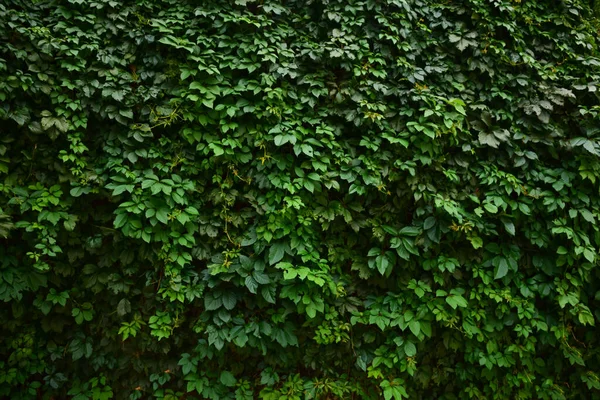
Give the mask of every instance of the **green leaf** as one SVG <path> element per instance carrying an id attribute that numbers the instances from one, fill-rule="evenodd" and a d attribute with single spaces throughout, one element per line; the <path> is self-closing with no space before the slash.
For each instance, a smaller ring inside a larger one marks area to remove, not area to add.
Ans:
<path id="1" fill-rule="evenodd" d="M 399 235 L 412 237 L 417 236 L 420 234 L 420 229 L 417 227 L 410 226 L 406 226 L 399 231 Z"/>
<path id="2" fill-rule="evenodd" d="M 245 279 L 245 284 L 249 291 L 252 293 L 256 294 L 259 285 L 258 284 L 252 276 L 247 276 Z"/>
<path id="3" fill-rule="evenodd" d="M 169 210 L 165 208 L 163 208 L 158 210 L 157 209 L 155 216 L 157 220 L 164 224 L 168 224 L 168 218 Z"/>
<path id="4" fill-rule="evenodd" d="M 70 191 L 70 195 L 74 197 L 78 197 L 82 195 L 84 192 L 84 188 L 80 186 L 79 186 L 72 188 Z"/>
<path id="5" fill-rule="evenodd" d="M 523 203 L 519 203 L 518 207 L 521 212 L 526 215 L 530 215 L 531 213 L 531 211 L 528 205 Z"/>
<path id="6" fill-rule="evenodd" d="M 585 220 L 591 223 L 595 223 L 595 219 L 593 214 L 588 210 L 584 209 L 579 210 L 580 213 Z"/>
<path id="7" fill-rule="evenodd" d="M 498 208 L 493 204 L 491 203 L 487 203 L 482 206 L 487 210 L 487 211 L 494 214 L 498 212 Z"/>
<path id="8" fill-rule="evenodd" d="M 115 229 L 117 229 L 123 227 L 127 221 L 127 214 L 121 213 L 123 214 L 117 214 L 116 219 L 115 217 L 114 225 Z"/>
<path id="9" fill-rule="evenodd" d="M 467 301 L 463 296 L 454 294 L 452 294 L 447 297 L 446 296 L 446 301 L 454 310 L 458 307 L 465 308 L 469 305 Z"/>
<path id="10" fill-rule="evenodd" d="M 269 250 L 269 261 L 270 265 L 273 265 L 279 262 L 283 257 L 284 256 L 287 245 L 281 242 L 277 242 L 272 244 Z"/>
<path id="11" fill-rule="evenodd" d="M 232 373 L 228 371 L 225 371 L 221 372 L 220 377 L 219 379 L 222 384 L 228 387 L 234 387 L 236 383 L 236 379 Z"/>
<path id="12" fill-rule="evenodd" d="M 503 257 L 497 257 L 494 259 L 498 259 L 498 261 L 494 264 L 495 266 L 495 274 L 494 279 L 500 279 L 506 276 L 508 272 L 508 265 L 507 260 Z"/>
<path id="13" fill-rule="evenodd" d="M 469 239 L 474 249 L 478 249 L 482 247 L 483 247 L 483 240 L 478 236 L 470 236 Z"/>
<path id="14" fill-rule="evenodd" d="M 130 110 L 119 110 L 119 114 L 129 119 L 133 119 L 133 112 Z"/>
<path id="15" fill-rule="evenodd" d="M 409 323 L 409 328 L 412 333 L 416 336 L 418 336 L 421 330 L 421 326 L 420 322 L 414 320 Z"/>
<path id="16" fill-rule="evenodd" d="M 231 292 L 224 292 L 222 296 L 222 303 L 224 307 L 228 310 L 233 310 L 237 302 L 236 298 L 235 293 Z"/>
<path id="17" fill-rule="evenodd" d="M 209 294 L 204 297 L 204 303 L 206 310 L 216 310 L 220 308 L 223 304 L 223 300 L 219 297 L 215 297 L 213 294 Z"/>
<path id="18" fill-rule="evenodd" d="M 480 132 L 478 138 L 480 143 L 486 145 L 487 145 L 493 148 L 498 148 L 500 144 L 500 142 L 493 133 Z"/>
<path id="19" fill-rule="evenodd" d="M 563 246 L 559 246 L 557 250 L 557 254 L 561 255 L 565 255 L 568 254 L 568 250 Z"/>
<path id="20" fill-rule="evenodd" d="M 63 224 L 64 226 L 67 231 L 72 231 L 75 229 L 76 225 L 76 221 L 74 217 L 72 215 L 71 217 L 63 222 Z"/>
<path id="21" fill-rule="evenodd" d="M 275 288 L 271 286 L 265 286 L 261 288 L 261 294 L 264 299 L 268 302 L 272 304 L 276 304 L 275 295 Z"/>
<path id="22" fill-rule="evenodd" d="M 376 259 L 376 265 L 377 269 L 381 275 L 385 274 L 390 264 L 388 258 L 384 255 L 378 255 Z"/>
<path id="23" fill-rule="evenodd" d="M 428 217 L 425 221 L 423 227 L 424 230 L 428 230 L 432 228 L 436 223 L 436 221 L 435 217 Z"/>
<path id="24" fill-rule="evenodd" d="M 404 350 L 405 354 L 409 357 L 412 357 L 416 355 L 417 350 L 415 344 L 414 344 L 410 341 L 406 341 L 404 344 Z"/>
<path id="25" fill-rule="evenodd" d="M 511 236 L 515 236 L 516 232 L 515 231 L 515 227 L 513 222 L 507 219 L 502 219 L 505 229 Z"/>
<path id="26" fill-rule="evenodd" d="M 122 316 L 130 312 L 131 312 L 131 304 L 129 300 L 125 298 L 124 298 L 119 301 L 119 302 L 117 306 L 117 311 L 119 316 Z"/>
<path id="27" fill-rule="evenodd" d="M 591 263 L 592 263 L 595 261 L 595 257 L 596 257 L 595 253 L 592 249 L 588 248 L 587 248 L 583 251 L 584 257 L 585 259 Z"/>
<path id="28" fill-rule="evenodd" d="M 252 272 L 252 274 L 253 278 L 260 284 L 262 285 L 269 284 L 271 281 L 268 275 L 265 273 L 261 271 L 256 270 Z"/>
<path id="29" fill-rule="evenodd" d="M 314 153 L 313 150 L 312 146 L 311 146 L 307 144 L 302 144 L 301 147 L 302 152 L 308 156 L 308 157 L 312 157 Z"/>

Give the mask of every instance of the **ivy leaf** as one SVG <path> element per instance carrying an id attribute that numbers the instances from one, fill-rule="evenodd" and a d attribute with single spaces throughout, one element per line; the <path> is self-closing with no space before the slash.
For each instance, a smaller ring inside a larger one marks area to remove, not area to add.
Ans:
<path id="1" fill-rule="evenodd" d="M 484 208 L 489 212 L 493 214 L 497 213 L 498 211 L 498 207 L 491 203 L 486 203 L 485 205 L 484 203 Z"/>
<path id="2" fill-rule="evenodd" d="M 505 229 L 511 236 L 515 236 L 516 233 L 514 224 L 512 221 L 505 218 L 503 218 L 502 221 L 504 225 Z"/>
<path id="3" fill-rule="evenodd" d="M 264 299 L 268 302 L 272 304 L 276 304 L 275 297 L 275 288 L 271 286 L 265 286 L 261 288 L 261 294 Z"/>
<path id="4" fill-rule="evenodd" d="M 268 278 L 270 277 L 265 273 L 261 271 L 256 270 L 252 272 L 252 274 L 253 278 L 257 281 L 256 282 L 262 285 L 268 284 L 272 281 Z"/>
<path id="5" fill-rule="evenodd" d="M 245 279 L 245 284 L 248 289 L 251 293 L 256 294 L 259 285 L 258 284 L 252 276 L 247 276 Z"/>
<path id="6" fill-rule="evenodd" d="M 235 293 L 231 292 L 225 292 L 222 296 L 222 303 L 224 307 L 228 310 L 233 310 L 237 302 L 236 296 Z"/>
<path id="7" fill-rule="evenodd" d="M 500 279 L 506 276 L 508 272 L 508 264 L 505 258 L 503 257 L 496 257 L 494 262 L 495 270 L 495 274 L 494 279 Z"/>
<path id="8" fill-rule="evenodd" d="M 414 357 L 416 354 L 417 350 L 415 344 L 410 341 L 406 341 L 404 344 L 404 351 L 407 357 Z"/>
<path id="9" fill-rule="evenodd" d="M 307 144 L 302 144 L 301 147 L 302 152 L 308 156 L 309 157 L 313 157 L 314 152 L 312 146 L 311 146 Z"/>
<path id="10" fill-rule="evenodd" d="M 446 301 L 454 310 L 458 307 L 465 308 L 469 305 L 468 304 L 467 300 L 461 295 L 456 294 L 452 294 L 446 297 Z"/>
<path id="11" fill-rule="evenodd" d="M 416 336 L 418 336 L 421 330 L 421 326 L 420 322 L 416 321 L 417 320 L 412 320 L 409 324 L 409 328 L 412 333 Z"/>
<path id="12" fill-rule="evenodd" d="M 236 379 L 232 373 L 228 371 L 222 371 L 220 375 L 219 379 L 222 384 L 228 387 L 234 387 L 236 383 Z"/>
<path id="13" fill-rule="evenodd" d="M 71 232 L 72 231 L 75 229 L 76 225 L 76 218 L 75 216 L 71 216 L 63 222 L 63 224 L 66 230 Z"/>
<path id="14" fill-rule="evenodd" d="M 479 135 L 479 142 L 482 144 L 490 146 L 497 149 L 500 144 L 500 142 L 493 133 L 480 132 Z"/>
<path id="15" fill-rule="evenodd" d="M 117 214 L 116 219 L 115 217 L 114 225 L 115 229 L 118 229 L 124 226 L 127 221 L 127 214 L 121 213 L 123 214 Z"/>
<path id="16" fill-rule="evenodd" d="M 424 222 L 423 228 L 424 230 L 428 230 L 432 228 L 436 223 L 436 221 L 435 217 L 431 217 L 430 215 Z"/>
<path id="17" fill-rule="evenodd" d="M 125 298 L 124 298 L 119 301 L 119 302 L 117 306 L 117 311 L 119 316 L 122 316 L 130 312 L 131 312 L 131 304 L 129 300 Z"/>
<path id="18" fill-rule="evenodd" d="M 222 299 L 220 297 L 216 297 L 212 294 L 209 294 L 204 297 L 204 301 L 205 309 L 208 310 L 216 310 L 220 308 L 223 303 Z"/>
<path id="19" fill-rule="evenodd" d="M 377 256 L 376 261 L 375 261 L 377 269 L 381 275 L 385 274 L 389 265 L 389 261 L 385 255 L 381 255 Z"/>
<path id="20" fill-rule="evenodd" d="M 57 118 L 55 119 L 54 120 L 54 125 L 59 130 L 64 133 L 65 132 L 67 132 L 69 128 L 69 125 L 66 119 L 64 118 Z"/>
<path id="21" fill-rule="evenodd" d="M 70 190 L 70 195 L 74 197 L 78 197 L 85 193 L 85 189 L 83 188 L 84 187 L 79 186 L 75 187 Z"/>
<path id="22" fill-rule="evenodd" d="M 165 208 L 160 208 L 162 209 L 157 210 L 155 216 L 157 220 L 164 224 L 167 224 L 168 222 L 168 218 L 169 210 Z"/>
<path id="23" fill-rule="evenodd" d="M 133 112 L 130 110 L 119 110 L 119 114 L 129 119 L 133 119 Z"/>
<path id="24" fill-rule="evenodd" d="M 594 216 L 589 210 L 585 209 L 583 209 L 579 210 L 580 213 L 585 220 L 591 223 L 595 223 L 595 219 Z"/>
<path id="25" fill-rule="evenodd" d="M 277 242 L 272 244 L 269 250 L 269 261 L 270 265 L 273 265 L 279 262 L 283 257 L 285 253 L 286 246 L 285 244 L 281 242 Z"/>
<path id="26" fill-rule="evenodd" d="M 474 249 L 478 249 L 482 247 L 483 245 L 483 240 L 478 236 L 470 236 L 469 239 Z"/>

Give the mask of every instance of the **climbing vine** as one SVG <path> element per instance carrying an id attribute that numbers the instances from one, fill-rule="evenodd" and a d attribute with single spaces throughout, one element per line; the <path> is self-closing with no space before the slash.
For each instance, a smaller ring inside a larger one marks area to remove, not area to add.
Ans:
<path id="1" fill-rule="evenodd" d="M 466 399 L 600 399 L 600 273 L 598 269 L 600 241 L 600 115 L 597 5 L 581 0 L 305 0 L 135 0 L 16 0 L 0 3 L 0 302 L 0 397 L 14 399 Z"/>

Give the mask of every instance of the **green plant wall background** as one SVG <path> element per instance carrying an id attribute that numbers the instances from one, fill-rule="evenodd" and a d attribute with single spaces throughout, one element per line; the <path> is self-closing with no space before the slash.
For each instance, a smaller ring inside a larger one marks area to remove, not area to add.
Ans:
<path id="1" fill-rule="evenodd" d="M 151 399 L 600 399 L 600 273 L 598 269 L 600 241 L 600 97 L 599 25 L 588 1 L 480 0 L 131 0 L 0 1 L 0 397 L 10 399 Z"/>

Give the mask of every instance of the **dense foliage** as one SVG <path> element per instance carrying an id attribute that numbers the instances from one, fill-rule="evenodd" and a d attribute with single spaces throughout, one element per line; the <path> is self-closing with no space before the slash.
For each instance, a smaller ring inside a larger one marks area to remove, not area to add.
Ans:
<path id="1" fill-rule="evenodd" d="M 598 25 L 591 2 L 576 0 L 135 0 L 0 0 L 0 368 L 0 397 L 15 399 L 256 399 L 600 399 L 600 256 L 600 126 Z"/>

